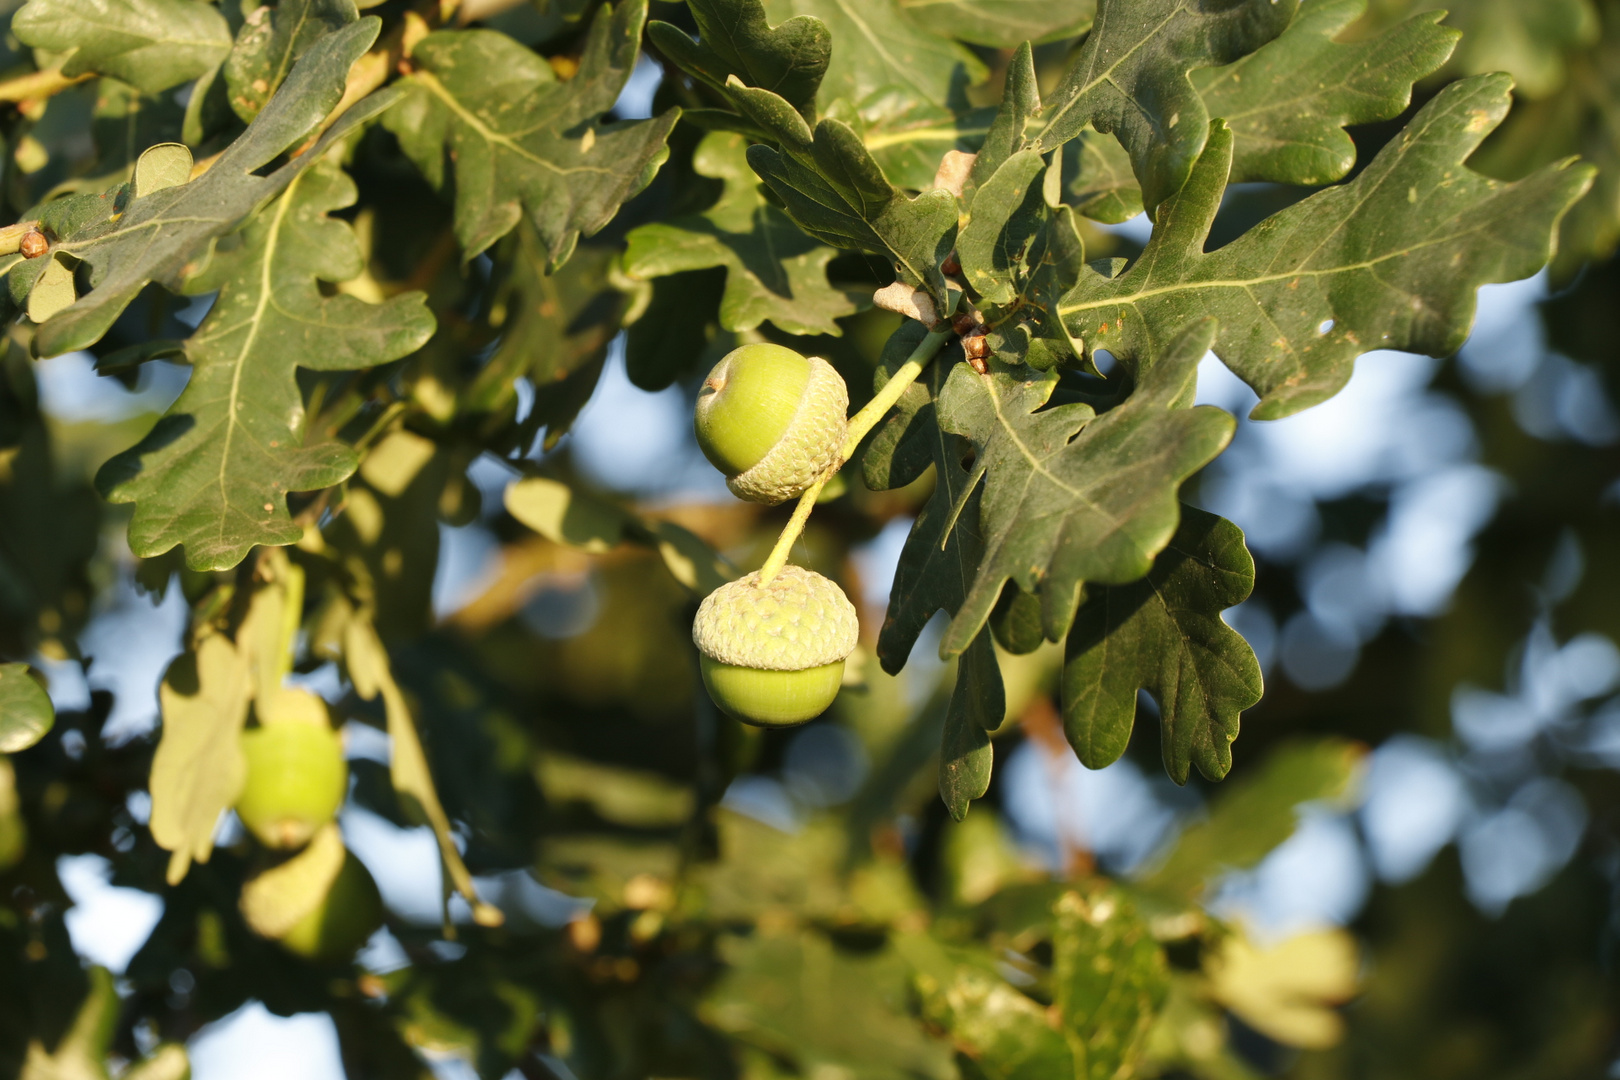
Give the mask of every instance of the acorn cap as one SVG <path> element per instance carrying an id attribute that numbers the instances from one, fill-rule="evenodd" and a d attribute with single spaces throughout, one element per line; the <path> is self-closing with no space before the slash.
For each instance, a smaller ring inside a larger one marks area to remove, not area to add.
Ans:
<path id="1" fill-rule="evenodd" d="M 739 498 L 772 506 L 796 497 L 838 463 L 847 430 L 848 391 L 843 379 L 827 361 L 819 357 L 805 357 L 810 369 L 796 408 L 780 437 L 753 466 L 727 479 L 728 488 Z M 710 379 L 725 379 L 735 352 L 721 361 L 710 374 Z"/>
<path id="2" fill-rule="evenodd" d="M 856 609 L 835 582 L 802 567 L 787 564 L 763 587 L 757 571 L 715 590 L 702 603 L 693 624 L 693 641 L 704 655 L 721 663 L 760 670 L 801 671 L 845 660 L 857 645 L 859 628 Z"/>

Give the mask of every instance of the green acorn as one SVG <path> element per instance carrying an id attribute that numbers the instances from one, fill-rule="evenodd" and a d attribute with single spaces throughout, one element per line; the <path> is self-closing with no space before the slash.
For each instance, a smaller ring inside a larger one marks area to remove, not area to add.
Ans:
<path id="1" fill-rule="evenodd" d="M 346 850 L 338 827 L 330 822 L 295 856 L 254 876 L 244 884 L 238 904 L 244 919 L 255 932 L 312 961 L 336 964 L 348 960 L 382 923 L 382 905 L 376 884 L 362 863 Z"/>
<path id="2" fill-rule="evenodd" d="M 710 461 L 728 477 L 728 488 L 740 498 L 772 506 L 796 497 L 838 463 L 847 430 L 848 391 L 841 376 L 824 360 L 771 344 L 749 344 L 729 352 L 709 373 L 695 407 L 695 427 L 699 445 Z"/>
<path id="3" fill-rule="evenodd" d="M 787 565 L 763 586 L 757 571 L 715 590 L 701 604 L 693 625 L 693 640 L 700 652 L 702 677 L 710 696 L 723 712 L 740 721 L 765 727 L 792 726 L 815 718 L 829 706 L 841 687 L 845 661 L 857 643 L 859 630 L 856 610 L 840 588 L 829 579 L 799 566 Z"/>
<path id="4" fill-rule="evenodd" d="M 328 721 L 324 702 L 306 691 L 288 689 L 279 694 L 274 711 L 261 713 L 261 726 L 242 732 L 241 745 L 247 761 L 247 777 L 235 807 L 238 817 L 260 842 L 275 850 L 291 850 L 303 846 L 321 827 L 333 819 L 346 796 L 348 776 L 341 738 Z"/>

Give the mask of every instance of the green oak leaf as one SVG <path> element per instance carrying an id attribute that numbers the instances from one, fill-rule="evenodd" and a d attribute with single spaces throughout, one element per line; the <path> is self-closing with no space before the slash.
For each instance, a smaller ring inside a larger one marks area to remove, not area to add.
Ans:
<path id="1" fill-rule="evenodd" d="M 1343 127 L 1393 119 L 1410 104 L 1412 85 L 1445 64 L 1460 35 L 1437 24 L 1443 12 L 1421 13 L 1373 38 L 1341 43 L 1333 39 L 1365 12 L 1366 0 L 1305 0 L 1296 19 L 1283 34 L 1244 58 L 1223 67 L 1196 71 L 1192 79 L 1210 115 L 1226 119 L 1236 142 L 1230 182 L 1265 181 L 1316 186 L 1342 179 L 1356 163 L 1355 146 Z"/>
<path id="2" fill-rule="evenodd" d="M 375 41 L 380 22 L 371 16 L 320 39 L 295 65 L 280 91 L 241 136 L 197 179 L 132 200 L 121 214 L 116 214 L 118 199 L 93 195 L 71 196 L 47 204 L 39 219 L 54 238 L 53 250 L 89 264 L 90 291 L 39 327 L 33 344 L 38 355 L 49 356 L 93 345 L 144 287 L 153 280 L 176 292 L 205 265 L 215 239 L 231 230 L 286 187 L 335 142 L 396 100 L 391 90 L 373 94 L 348 109 L 314 147 L 263 176 L 257 174 L 288 149 L 298 146 L 320 125 L 342 97 L 349 68 Z"/>
<path id="3" fill-rule="evenodd" d="M 1560 217 L 1591 183 L 1593 170 L 1562 161 L 1512 185 L 1490 180 L 1463 164 L 1508 109 L 1510 81 L 1500 74 L 1463 80 L 1444 88 L 1353 181 L 1315 194 L 1267 219 L 1228 245 L 1207 254 L 1203 248 L 1225 189 L 1233 148 L 1232 134 L 1222 121 L 1213 122 L 1208 146 L 1184 189 L 1161 208 L 1153 237 L 1137 262 L 1117 278 L 1087 271 L 1059 308 L 1070 332 L 1089 346 L 1127 358 L 1147 355 L 1197 314 L 1219 318 L 1215 352 L 1262 397 L 1252 415 L 1263 420 L 1284 416 L 1331 397 L 1348 381 L 1356 355 L 1385 347 L 1445 357 L 1458 350 L 1469 332 L 1479 285 L 1527 278 L 1547 262 Z"/>
<path id="4" fill-rule="evenodd" d="M 1442 6 L 1451 12 L 1448 19 L 1463 35 L 1453 69 L 1468 74 L 1504 71 L 1513 76 L 1516 90 L 1529 100 L 1542 99 L 1563 89 L 1570 75 L 1570 54 L 1597 41 L 1612 15 L 1589 0 L 1537 0 L 1532 4 L 1513 0 L 1456 0 Z M 1432 6 L 1427 1 L 1416 6 Z"/>
<path id="5" fill-rule="evenodd" d="M 928 291 L 942 304 L 946 287 L 940 264 L 950 249 L 959 216 L 955 196 L 938 188 L 910 198 L 890 183 L 853 128 L 837 119 L 824 119 L 812 130 L 782 99 L 766 91 L 741 87 L 733 80 L 734 98 L 778 138 L 781 148 L 758 144 L 748 147 L 747 162 L 783 202 L 789 217 L 805 232 L 835 247 L 865 251 L 892 259 L 900 280 Z"/>
<path id="6" fill-rule="evenodd" d="M 896 88 L 922 102 L 961 104 L 962 87 L 982 82 L 988 73 L 984 64 L 968 49 L 951 38 L 948 24 L 927 30 L 905 14 L 897 0 L 764 0 L 768 16 L 779 24 L 794 16 L 809 15 L 822 22 L 830 32 L 833 47 L 828 68 L 819 85 L 818 101 L 824 111 L 840 97 L 859 102 L 880 91 Z"/>
<path id="7" fill-rule="evenodd" d="M 735 75 L 746 84 L 775 92 L 808 119 L 814 119 L 816 94 L 827 69 L 832 46 L 827 24 L 810 15 L 796 15 L 773 27 L 760 0 L 689 0 L 688 6 L 699 30 L 697 43 L 678 27 L 656 20 L 648 24 L 647 34 L 654 44 L 686 73 L 724 91 L 729 77 Z"/>
<path id="8" fill-rule="evenodd" d="M 937 402 L 940 428 L 968 438 L 977 454 L 976 467 L 987 473 L 979 517 L 987 552 L 941 642 L 941 656 L 958 654 L 981 632 L 1007 581 L 1041 597 L 1043 625 L 1048 639 L 1058 640 L 1070 627 L 1083 583 L 1118 584 L 1142 578 L 1175 531 L 1180 513 L 1175 491 L 1183 480 L 1216 456 L 1228 443 L 1235 425 L 1231 416 L 1210 406 L 1189 407 L 1198 363 L 1216 334 L 1212 320 L 1196 323 L 1141 370 L 1135 390 L 1123 403 L 1098 417 L 1085 402 L 1045 407 L 1057 384 L 1057 374 L 993 361 L 984 376 L 965 365 L 955 365 Z"/>
<path id="9" fill-rule="evenodd" d="M 245 122 L 251 122 L 282 83 L 294 62 L 321 36 L 357 21 L 358 13 L 354 0 L 282 0 L 274 6 L 259 6 L 252 11 L 224 62 L 222 71 L 231 108 Z"/>
<path id="10" fill-rule="evenodd" d="M 1252 868 L 1297 831 L 1301 803 L 1342 800 L 1351 790 L 1367 753 L 1362 745 L 1335 737 L 1283 743 L 1271 752 L 1253 770 L 1247 769 L 1223 786 L 1211 804 L 1208 816 L 1185 830 L 1163 861 L 1140 881 L 1145 888 L 1189 905 L 1200 901 L 1209 887 L 1224 873 Z"/>
<path id="11" fill-rule="evenodd" d="M 1181 507 L 1181 525 L 1146 577 L 1131 584 L 1090 588 L 1068 636 L 1061 686 L 1064 727 L 1082 763 L 1097 770 L 1113 763 L 1125 752 L 1136 711 L 1138 690 L 1146 690 L 1160 706 L 1162 755 L 1167 772 L 1178 783 L 1185 783 L 1192 763 L 1210 780 L 1222 779 L 1231 768 L 1231 744 L 1239 731 L 1239 714 L 1259 701 L 1263 684 L 1258 661 L 1246 641 L 1223 621 L 1220 612 L 1245 600 L 1252 589 L 1255 569 L 1240 529 L 1230 522 L 1192 507 Z"/>
<path id="12" fill-rule="evenodd" d="M 1231 65 L 1196 70 L 1191 77 L 1210 115 L 1226 120 L 1235 138 L 1230 182 L 1267 181 L 1316 187 L 1343 178 L 1355 164 L 1355 146 L 1343 128 L 1397 117 L 1409 105 L 1413 83 L 1442 66 L 1455 43 L 1456 32 L 1436 25 L 1441 12 L 1419 14 L 1374 38 L 1342 44 L 1333 38 L 1364 12 L 1367 0 L 1305 0 L 1298 16 L 1283 34 Z M 1064 147 L 1066 200 L 1089 218 L 1108 223 L 1124 222 L 1142 211 L 1142 198 L 1126 150 L 1116 139 L 1090 128 Z"/>
<path id="13" fill-rule="evenodd" d="M 633 277 L 652 278 L 690 270 L 724 266 L 728 275 L 720 309 L 720 326 L 729 331 L 751 330 L 767 319 L 787 334 L 842 334 L 836 319 L 858 310 L 850 296 L 827 283 L 826 266 L 837 252 L 807 237 L 782 211 L 766 201 L 747 162 L 745 138 L 732 132 L 712 132 L 699 144 L 692 163 L 696 173 L 723 181 L 724 189 L 713 206 L 701 212 L 638 227 L 629 234 L 623 269 Z"/>
<path id="14" fill-rule="evenodd" d="M 55 717 L 53 704 L 45 691 L 30 675 L 28 665 L 24 663 L 0 663 L 0 753 L 16 753 L 37 743 L 53 726 Z"/>
<path id="15" fill-rule="evenodd" d="M 1123 890 L 1101 883 L 1085 891 L 1066 891 L 1053 906 L 1051 985 L 1054 1009 L 1077 1066 L 1072 1075 L 1083 1080 L 1106 1080 L 1137 1075 L 1136 1067 L 1150 1031 L 1170 992 L 1171 978 L 1167 961 L 1150 927 Z"/>
<path id="16" fill-rule="evenodd" d="M 1209 115 L 1189 76 L 1193 69 L 1230 63 L 1271 41 L 1290 24 L 1299 0 L 1240 0 L 1219 4 L 1189 4 L 1182 0 L 1100 0 L 1094 28 L 1058 87 L 1049 95 L 1036 145 L 1044 154 L 1081 135 L 1088 125 L 1116 135 L 1128 151 L 1149 212 L 1182 186 L 1207 141 Z"/>
<path id="17" fill-rule="evenodd" d="M 1012 49 L 1025 42 L 1040 44 L 1078 36 L 1090 29 L 1096 10 L 1096 0 L 899 0 L 900 8 L 918 25 L 975 45 Z"/>
<path id="18" fill-rule="evenodd" d="M 10 25 L 19 40 L 31 47 L 69 55 L 61 69 L 67 77 L 90 73 L 115 77 L 153 95 L 203 75 L 221 61 L 232 46 L 231 28 L 215 6 L 198 0 L 31 0 L 15 14 Z"/>
<path id="19" fill-rule="evenodd" d="M 128 530 L 131 550 L 148 558 L 183 543 L 189 568 L 214 571 L 235 566 L 254 545 L 288 545 L 304 534 L 286 510 L 288 492 L 320 489 L 344 481 L 359 464 L 354 449 L 319 432 L 306 436 L 303 402 L 294 369 L 349 370 L 392 361 L 416 349 L 430 337 L 435 323 L 420 293 L 400 295 L 376 306 L 347 295 L 324 296 L 320 282 L 345 282 L 363 271 L 363 258 L 350 226 L 326 215 L 353 204 L 357 190 L 340 168 L 323 163 L 297 178 L 279 200 L 262 211 L 189 287 L 193 293 L 220 290 L 213 307 L 184 348 L 193 370 L 185 391 L 143 441 L 105 464 L 96 480 L 109 502 L 137 504 Z"/>
<path id="20" fill-rule="evenodd" d="M 219 815 L 236 802 L 246 778 L 247 765 L 239 739 L 254 692 L 251 658 L 222 634 L 210 633 L 190 652 L 184 653 L 169 665 L 159 690 L 162 719 L 161 739 L 154 755 L 149 786 L 152 796 L 150 827 L 154 841 L 171 852 L 167 875 L 170 884 L 176 884 L 185 876 L 192 861 L 207 862 L 212 852 Z"/>
<path id="21" fill-rule="evenodd" d="M 591 23 L 577 73 L 565 82 L 558 79 L 546 59 L 501 32 L 480 29 L 435 31 L 414 46 L 405 99 L 384 119 L 405 152 L 435 187 L 447 187 L 446 160 L 453 172 L 455 233 L 465 259 L 471 259 L 512 229 L 525 214 L 537 230 L 554 267 L 568 258 L 581 234 L 590 235 L 606 225 L 622 203 L 648 184 L 667 155 L 666 137 L 680 114 L 677 108 L 649 120 L 605 123 L 600 117 L 612 109 L 636 62 L 647 0 L 622 0 L 618 5 L 603 5 Z"/>

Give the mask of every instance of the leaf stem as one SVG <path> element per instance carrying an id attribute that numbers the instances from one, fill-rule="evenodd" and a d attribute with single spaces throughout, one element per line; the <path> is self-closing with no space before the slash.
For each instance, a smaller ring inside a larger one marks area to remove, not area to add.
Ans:
<path id="1" fill-rule="evenodd" d="M 896 372 L 869 402 L 849 420 L 847 437 L 837 460 L 821 478 L 804 491 L 793 513 L 760 571 L 759 584 L 767 584 L 785 566 L 792 547 L 799 537 L 824 486 L 855 453 L 861 442 L 925 369 L 952 334 L 950 329 L 929 332 Z"/>

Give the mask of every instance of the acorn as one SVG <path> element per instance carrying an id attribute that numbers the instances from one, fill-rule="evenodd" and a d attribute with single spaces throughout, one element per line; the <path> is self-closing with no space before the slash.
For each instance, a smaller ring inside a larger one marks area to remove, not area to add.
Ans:
<path id="1" fill-rule="evenodd" d="M 694 417 L 697 440 L 706 457 L 726 476 L 729 489 L 740 498 L 772 506 L 796 497 L 838 464 L 847 431 L 848 392 L 842 378 L 827 361 L 772 344 L 744 345 L 727 354 L 710 372 L 699 395 Z"/>
<path id="2" fill-rule="evenodd" d="M 835 698 L 842 683 L 845 662 L 857 643 L 859 627 L 855 608 L 835 582 L 802 567 L 786 565 L 765 585 L 756 571 L 716 589 L 700 605 L 693 627 L 693 639 L 701 655 L 701 672 L 706 689 L 718 708 L 736 720 L 763 727 L 781 727 L 804 723 L 823 713 Z"/>
<path id="3" fill-rule="evenodd" d="M 333 819 L 347 796 L 348 774 L 340 735 L 330 726 L 324 701 L 304 690 L 282 690 L 273 712 L 261 713 L 261 726 L 243 731 L 240 743 L 247 762 L 247 777 L 234 809 L 243 823 L 262 844 L 277 851 L 301 848 L 321 827 Z"/>
<path id="4" fill-rule="evenodd" d="M 254 876 L 244 884 L 238 905 L 245 921 L 256 933 L 311 961 L 336 964 L 348 960 L 382 923 L 382 905 L 377 885 L 363 864 L 345 848 L 338 826 L 330 822 L 295 856 Z"/>

